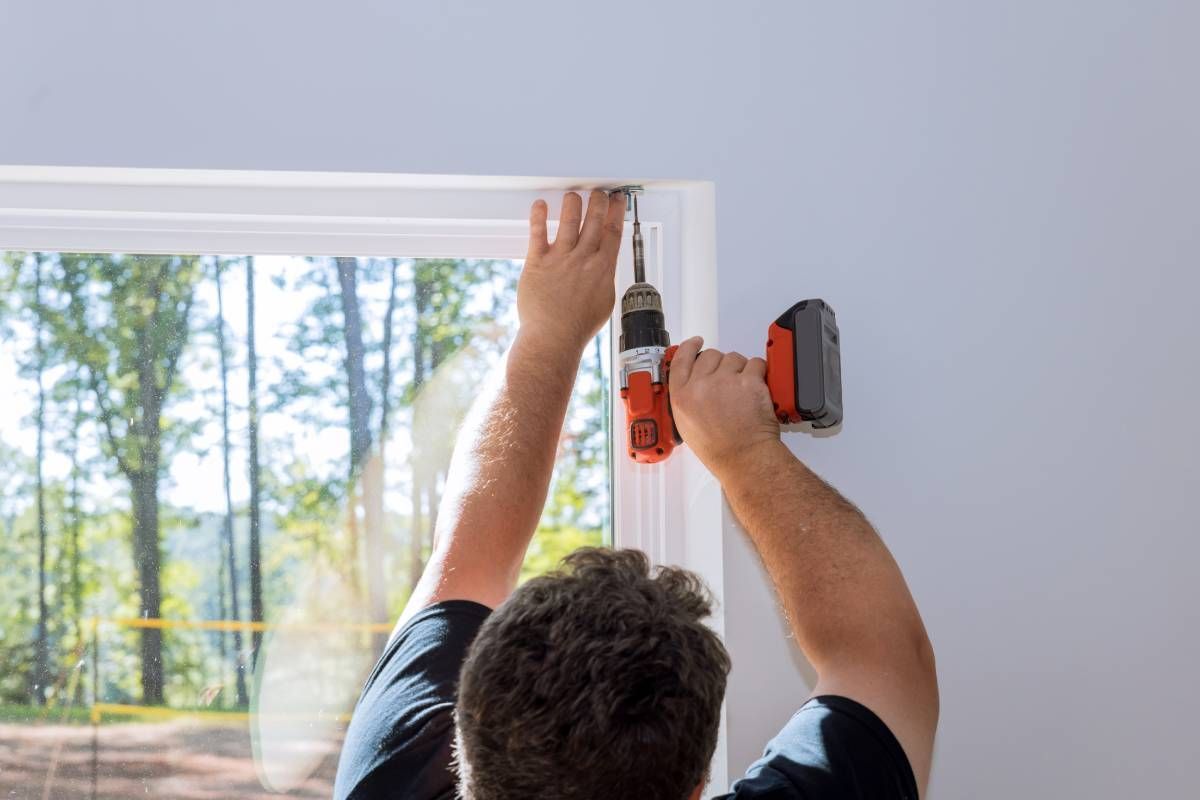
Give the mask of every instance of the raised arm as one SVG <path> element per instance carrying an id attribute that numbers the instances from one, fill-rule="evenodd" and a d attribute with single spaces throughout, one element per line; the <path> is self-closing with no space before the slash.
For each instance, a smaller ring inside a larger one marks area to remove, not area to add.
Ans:
<path id="1" fill-rule="evenodd" d="M 700 339 L 682 343 L 670 369 L 670 389 L 674 416 L 683 438 L 719 480 L 733 510 L 756 547 L 770 575 L 799 646 L 819 674 L 814 693 L 848 696 L 873 710 L 895 734 L 907 754 L 922 792 L 927 783 L 938 712 L 938 694 L 933 653 L 918 611 L 895 560 L 861 511 L 806 467 L 780 442 L 780 431 L 764 381 L 765 361 L 713 350 L 700 351 Z"/>
<path id="2" fill-rule="evenodd" d="M 397 629 L 421 608 L 448 599 L 468 599 L 494 608 L 514 590 L 522 562 L 545 503 L 559 437 L 584 348 L 609 318 L 615 302 L 615 265 L 623 228 L 624 204 L 600 191 L 592 191 L 584 220 L 582 197 L 572 192 L 564 197 L 557 234 L 552 245 L 547 240 L 548 205 L 539 199 L 531 209 L 529 250 L 516 293 L 520 326 L 513 344 L 469 414 L 456 443 L 439 512 L 432 555 L 398 623 Z"/>

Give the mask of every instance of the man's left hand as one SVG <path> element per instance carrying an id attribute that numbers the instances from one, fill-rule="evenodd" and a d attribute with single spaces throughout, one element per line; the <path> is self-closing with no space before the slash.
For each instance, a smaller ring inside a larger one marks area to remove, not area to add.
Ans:
<path id="1" fill-rule="evenodd" d="M 576 192 L 564 194 L 558 230 L 552 245 L 547 238 L 548 205 L 539 198 L 531 209 L 528 255 L 518 283 L 517 304 L 522 334 L 531 333 L 545 340 L 555 342 L 579 351 L 601 329 L 612 313 L 615 301 L 615 269 L 622 236 L 625 204 L 619 195 L 612 198 L 603 190 L 593 190 L 590 195 L 585 219 L 582 198 Z"/>

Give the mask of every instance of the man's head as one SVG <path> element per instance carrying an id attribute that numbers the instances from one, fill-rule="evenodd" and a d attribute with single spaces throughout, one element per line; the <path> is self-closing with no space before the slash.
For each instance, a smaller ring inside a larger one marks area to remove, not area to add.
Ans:
<path id="1" fill-rule="evenodd" d="M 701 621 L 711 612 L 711 599 L 700 578 L 685 570 L 662 568 L 652 574 L 644 553 L 587 548 L 567 556 L 560 571 L 528 581 L 491 615 L 480 630 L 463 667 L 456 713 L 458 760 L 463 793 L 472 800 L 643 798 L 650 800 L 685 800 L 704 779 L 716 743 L 720 712 L 730 661 L 721 641 Z"/>

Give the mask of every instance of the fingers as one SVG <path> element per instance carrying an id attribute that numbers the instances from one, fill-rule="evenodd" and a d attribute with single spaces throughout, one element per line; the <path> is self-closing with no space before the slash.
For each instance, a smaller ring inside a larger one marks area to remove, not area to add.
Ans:
<path id="1" fill-rule="evenodd" d="M 599 246 L 610 201 L 607 193 L 602 190 L 596 189 L 590 193 L 586 215 L 577 245 L 586 252 L 594 252 Z"/>
<path id="2" fill-rule="evenodd" d="M 669 377 L 669 384 L 671 391 L 675 391 L 683 387 L 687 382 L 691 374 L 696 356 L 703 344 L 703 339 L 699 337 L 693 337 L 686 340 L 679 345 L 671 362 Z"/>
<path id="3" fill-rule="evenodd" d="M 711 349 L 701 352 L 694 362 L 691 375 L 694 377 L 701 377 L 709 375 L 715 372 L 720 365 L 724 354 L 717 350 Z"/>
<path id="4" fill-rule="evenodd" d="M 620 246 L 624 220 L 624 203 L 620 197 L 611 197 L 603 190 L 597 189 L 590 192 L 585 218 L 582 198 L 577 192 L 569 192 L 564 195 L 557 233 L 553 245 L 558 251 L 580 248 L 587 252 L 601 251 L 614 261 Z M 543 221 L 546 213 L 544 203 L 539 212 L 538 202 L 531 213 L 531 252 L 535 245 L 535 216 L 541 212 Z M 540 253 L 545 236 L 543 227 L 542 239 L 537 242 Z"/>
<path id="5" fill-rule="evenodd" d="M 711 349 L 700 351 L 704 341 L 699 337 L 692 337 L 679 345 L 671 364 L 670 383 L 672 389 L 680 388 L 692 378 L 708 375 L 719 372 L 725 374 L 739 374 L 745 372 L 761 377 L 765 377 L 766 363 L 762 358 L 747 359 L 744 355 L 734 352 L 723 353 L 719 350 Z"/>
<path id="6" fill-rule="evenodd" d="M 544 200 L 539 199 L 534 202 L 530 212 L 530 227 L 529 252 L 531 256 L 541 255 L 549 249 L 549 244 L 547 236 L 547 228 L 548 206 Z"/>
<path id="7" fill-rule="evenodd" d="M 600 252 L 604 255 L 606 264 L 611 262 L 615 270 L 615 260 L 619 250 L 622 239 L 626 204 L 624 196 L 616 193 L 609 198 L 609 204 L 605 218 L 599 246 Z"/>
<path id="8" fill-rule="evenodd" d="M 553 245 L 556 250 L 569 250 L 574 248 L 578 239 L 582 217 L 582 199 L 577 192 L 569 192 L 564 195 L 557 233 Z"/>
<path id="9" fill-rule="evenodd" d="M 747 363 L 746 357 L 739 353 L 735 352 L 729 352 L 723 356 L 718 366 L 717 370 L 723 373 L 736 374 L 740 373 L 745 367 Z"/>

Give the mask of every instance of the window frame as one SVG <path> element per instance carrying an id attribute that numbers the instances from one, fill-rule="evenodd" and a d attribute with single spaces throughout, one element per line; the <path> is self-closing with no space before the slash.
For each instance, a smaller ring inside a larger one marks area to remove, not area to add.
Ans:
<path id="1" fill-rule="evenodd" d="M 715 192 L 710 182 L 611 179 L 413 175 L 403 174 L 0 166 L 0 249 L 83 252 L 202 253 L 489 258 L 521 259 L 526 255 L 528 207 L 539 195 L 557 207 L 555 195 L 565 190 L 640 184 L 646 188 L 639 204 L 647 243 L 647 279 L 662 291 L 667 327 L 676 337 L 699 334 L 712 343 L 717 338 Z M 702 575 L 718 602 L 710 625 L 724 637 L 724 547 L 730 529 L 719 486 L 686 447 L 661 466 L 647 467 L 623 458 L 624 411 L 619 400 L 617 359 L 619 311 L 614 309 L 611 351 L 612 527 L 615 546 L 643 549 L 655 564 L 681 565 Z M 721 735 L 711 768 L 712 787 L 728 786 L 725 711 Z M 618 292 L 633 279 L 629 241 L 624 242 L 618 261 Z"/>

